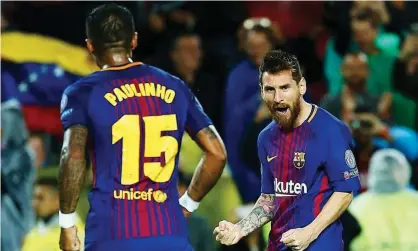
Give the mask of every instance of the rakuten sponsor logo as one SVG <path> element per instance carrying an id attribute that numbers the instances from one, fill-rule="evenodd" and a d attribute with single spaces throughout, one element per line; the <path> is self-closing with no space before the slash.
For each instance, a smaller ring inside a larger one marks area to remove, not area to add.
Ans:
<path id="1" fill-rule="evenodd" d="M 301 194 L 306 194 L 308 189 L 307 190 L 307 185 L 304 183 L 295 183 L 291 180 L 287 182 L 277 181 L 279 180 L 275 179 L 274 184 L 275 191 L 275 195 L 278 197 L 288 197 L 297 196 Z"/>

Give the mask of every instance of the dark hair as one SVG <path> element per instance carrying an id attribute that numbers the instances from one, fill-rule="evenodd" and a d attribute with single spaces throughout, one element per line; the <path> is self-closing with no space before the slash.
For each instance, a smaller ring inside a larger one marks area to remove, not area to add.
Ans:
<path id="1" fill-rule="evenodd" d="M 86 19 L 86 30 L 87 38 L 90 39 L 98 52 L 102 53 L 106 50 L 112 48 L 123 48 L 129 50 L 131 41 L 135 31 L 134 19 L 130 11 L 126 8 L 116 4 L 112 3 L 102 5 L 92 10 Z"/>
<path id="2" fill-rule="evenodd" d="M 58 190 L 58 180 L 56 178 L 50 177 L 41 177 L 43 178 L 39 178 L 36 183 L 37 185 L 48 186 L 55 190 Z"/>
<path id="3" fill-rule="evenodd" d="M 377 29 L 380 24 L 379 16 L 372 9 L 366 8 L 367 9 L 362 9 L 353 13 L 352 18 L 353 21 L 356 22 L 369 22 L 371 26 L 375 29 Z"/>
<path id="4" fill-rule="evenodd" d="M 176 49 L 178 41 L 182 38 L 189 37 L 195 37 L 200 38 L 200 36 L 196 33 L 191 32 L 187 31 L 185 31 L 177 33 L 174 37 L 170 42 L 169 47 L 169 51 L 174 51 Z"/>
<path id="5" fill-rule="evenodd" d="M 266 27 L 259 24 L 255 24 L 251 29 L 246 30 L 247 34 L 245 35 L 247 35 L 251 32 L 263 33 L 267 38 L 272 45 L 274 49 L 278 44 L 279 42 L 274 33 L 274 32 L 271 27 Z"/>
<path id="6" fill-rule="evenodd" d="M 294 80 L 298 83 L 302 79 L 302 75 L 300 67 L 298 60 L 296 56 L 290 53 L 280 50 L 272 50 L 267 53 L 264 58 L 259 68 L 259 83 L 261 86 L 263 85 L 262 80 L 263 75 L 265 72 L 270 73 L 278 73 L 282 71 L 289 70 L 292 72 L 292 76 Z"/>

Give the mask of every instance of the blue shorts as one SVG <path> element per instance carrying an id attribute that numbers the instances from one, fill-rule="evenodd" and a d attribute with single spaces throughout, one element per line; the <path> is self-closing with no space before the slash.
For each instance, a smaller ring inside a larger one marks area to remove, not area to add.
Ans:
<path id="1" fill-rule="evenodd" d="M 190 243 L 189 239 L 181 236 L 160 236 L 158 237 L 153 237 L 133 239 L 122 240 L 86 241 L 85 246 L 85 251 L 194 251 Z"/>

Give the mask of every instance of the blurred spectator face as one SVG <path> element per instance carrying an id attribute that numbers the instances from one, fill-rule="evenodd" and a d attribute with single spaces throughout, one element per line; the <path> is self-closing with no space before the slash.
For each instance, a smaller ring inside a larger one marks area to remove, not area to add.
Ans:
<path id="1" fill-rule="evenodd" d="M 58 191 L 51 187 L 46 185 L 36 185 L 34 191 L 34 195 L 32 204 L 37 217 L 42 218 L 48 217 L 57 213 L 59 209 L 59 200 Z"/>
<path id="2" fill-rule="evenodd" d="M 280 126 L 286 130 L 293 128 L 293 127 L 300 112 L 300 99 L 302 94 L 299 85 L 293 78 L 291 70 L 285 70 L 275 74 L 265 72 L 262 79 L 263 83 L 262 96 L 268 107 L 271 113 L 273 118 Z"/>
<path id="3" fill-rule="evenodd" d="M 364 88 L 368 75 L 368 68 L 367 59 L 364 54 L 348 54 L 344 59 L 342 66 L 341 72 L 346 84 L 350 87 L 354 89 Z"/>
<path id="4" fill-rule="evenodd" d="M 246 47 L 246 51 L 250 57 L 252 61 L 256 64 L 257 68 L 261 63 L 266 53 L 271 50 L 273 46 L 266 33 L 259 31 L 249 31 L 247 35 L 247 39 L 245 47 Z"/>
<path id="5" fill-rule="evenodd" d="M 367 52 L 369 49 L 374 47 L 375 40 L 377 35 L 377 29 L 373 26 L 371 22 L 367 20 L 354 20 L 352 23 L 352 28 L 354 39 L 362 50 Z"/>
<path id="6" fill-rule="evenodd" d="M 187 36 L 182 36 L 177 39 L 175 47 L 171 54 L 172 59 L 177 68 L 185 72 L 192 72 L 196 71 L 199 67 L 201 62 L 202 54 L 200 38 L 194 35 L 189 35 Z"/>

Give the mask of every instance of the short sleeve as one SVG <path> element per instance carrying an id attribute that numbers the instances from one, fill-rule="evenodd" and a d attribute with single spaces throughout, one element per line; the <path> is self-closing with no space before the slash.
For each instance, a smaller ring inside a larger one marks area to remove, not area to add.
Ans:
<path id="1" fill-rule="evenodd" d="M 76 89 L 71 86 L 65 90 L 62 97 L 61 102 L 61 121 L 65 131 L 72 126 L 77 125 L 87 126 L 87 113 L 86 102 L 83 98 L 87 95 L 84 93 L 82 93 L 82 89 Z"/>
<path id="2" fill-rule="evenodd" d="M 344 126 L 339 129 L 335 130 L 331 135 L 328 140 L 328 150 L 327 159 L 325 165 L 325 169 L 331 184 L 335 192 L 357 192 L 360 188 L 359 172 L 358 171 L 356 161 L 354 155 L 352 151 L 352 137 L 350 132 L 346 126 Z"/>
<path id="3" fill-rule="evenodd" d="M 203 109 L 203 108 L 198 100 L 193 93 L 189 90 L 190 100 L 188 106 L 187 118 L 186 123 L 186 129 L 188 133 L 192 138 L 201 130 L 211 125 L 212 125 L 212 121 L 210 119 L 206 114 Z"/>
<path id="4" fill-rule="evenodd" d="M 262 132 L 259 136 L 258 138 L 257 147 L 258 151 L 258 155 L 261 165 L 261 193 L 268 194 L 274 194 L 274 178 L 272 173 L 268 166 L 267 161 L 267 154 L 264 147 L 262 140 Z"/>

